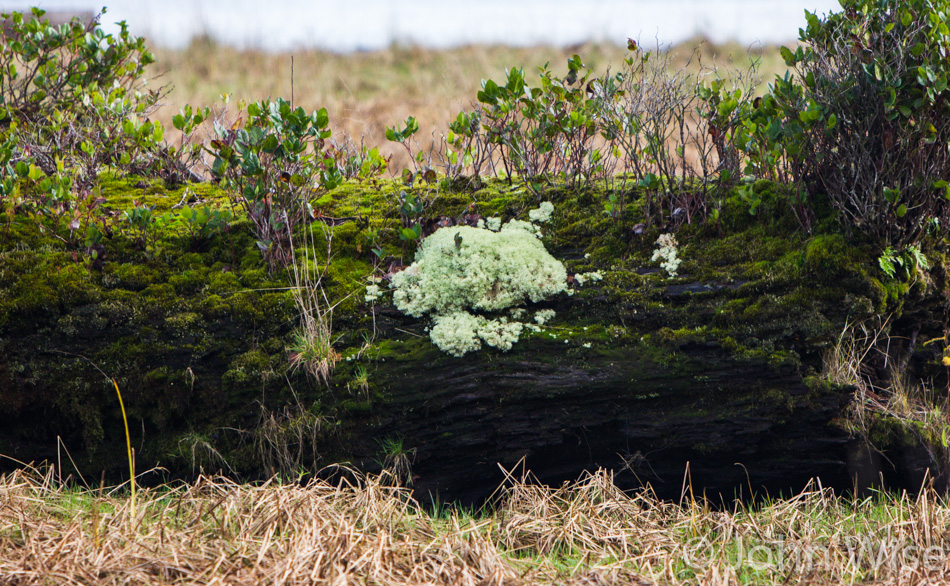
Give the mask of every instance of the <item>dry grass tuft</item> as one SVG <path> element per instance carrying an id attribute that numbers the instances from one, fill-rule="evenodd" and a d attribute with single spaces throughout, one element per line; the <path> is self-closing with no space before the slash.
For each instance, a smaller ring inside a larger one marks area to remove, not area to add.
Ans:
<path id="1" fill-rule="evenodd" d="M 52 475 L 40 476 L 19 471 L 0 479 L 0 575 L 4 584 L 248 584 L 344 584 L 350 582 L 385 584 L 520 584 L 515 571 L 485 536 L 470 526 L 436 530 L 427 515 L 419 511 L 405 489 L 383 486 L 371 478 L 361 478 L 358 485 L 335 486 L 319 482 L 307 486 L 266 484 L 259 486 L 238 485 L 222 478 L 201 478 L 193 485 L 140 491 L 138 514 L 131 520 L 127 499 L 91 491 L 66 490 L 55 486 Z"/>
<path id="2" fill-rule="evenodd" d="M 66 584 L 281 584 L 446 584 L 477 585 L 750 584 L 807 583 L 946 584 L 950 569 L 950 507 L 928 490 L 915 499 L 904 495 L 852 500 L 815 487 L 792 498 L 729 511 L 715 511 L 702 501 L 680 506 L 653 498 L 648 491 L 630 496 L 616 488 L 609 473 L 601 471 L 556 489 L 512 479 L 491 512 L 474 515 L 452 510 L 433 515 L 421 509 L 405 488 L 388 486 L 378 478 L 353 475 L 350 482 L 281 485 L 273 481 L 258 486 L 242 485 L 220 478 L 201 477 L 195 484 L 141 490 L 134 518 L 127 498 L 108 491 L 66 489 L 55 483 L 55 474 L 21 470 L 0 478 L 0 582 L 11 585 Z"/>

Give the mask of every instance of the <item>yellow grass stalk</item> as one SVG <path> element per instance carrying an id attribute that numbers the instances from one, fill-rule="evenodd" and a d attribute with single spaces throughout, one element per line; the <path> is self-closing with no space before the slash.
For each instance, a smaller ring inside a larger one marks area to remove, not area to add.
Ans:
<path id="1" fill-rule="evenodd" d="M 134 524 L 135 514 L 135 471 L 133 450 L 131 446 L 130 435 L 125 407 L 119 387 L 115 379 L 112 379 L 118 398 L 123 419 L 125 433 L 130 476 L 130 488 L 131 492 L 130 501 L 130 524 Z"/>

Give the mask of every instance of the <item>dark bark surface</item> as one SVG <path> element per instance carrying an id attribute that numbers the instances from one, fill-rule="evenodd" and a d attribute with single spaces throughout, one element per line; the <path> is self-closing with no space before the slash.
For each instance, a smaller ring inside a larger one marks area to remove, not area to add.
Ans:
<path id="1" fill-rule="evenodd" d="M 811 478 L 819 476 L 830 485 L 848 484 L 847 433 L 833 423 L 851 398 L 854 389 L 805 378 L 795 362 L 772 364 L 762 358 L 738 358 L 715 342 L 686 342 L 672 348 L 662 363 L 650 357 L 641 343 L 618 344 L 607 350 L 579 349 L 574 359 L 564 356 L 566 344 L 542 340 L 524 342 L 525 348 L 511 355 L 478 356 L 460 364 L 431 353 L 417 360 L 390 361 L 376 375 L 387 394 L 383 408 L 365 423 L 373 427 L 372 437 L 399 437 L 407 450 L 414 450 L 415 487 L 419 495 L 474 503 L 492 492 L 504 478 L 500 466 L 512 470 L 524 457 L 524 466 L 544 482 L 559 483 L 600 467 L 615 469 L 617 484 L 628 488 L 649 483 L 662 498 L 679 498 L 687 463 L 694 489 L 717 500 L 749 493 L 749 486 L 756 492 L 799 489 Z"/>

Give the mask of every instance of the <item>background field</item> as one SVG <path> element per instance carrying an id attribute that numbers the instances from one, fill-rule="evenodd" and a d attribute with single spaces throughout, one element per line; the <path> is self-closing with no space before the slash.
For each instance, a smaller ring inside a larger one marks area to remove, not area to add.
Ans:
<path id="1" fill-rule="evenodd" d="M 343 134 L 357 141 L 362 137 L 368 146 L 380 146 L 384 154 L 394 154 L 392 169 L 397 170 L 408 161 L 404 151 L 385 142 L 385 127 L 400 124 L 409 116 L 415 116 L 421 128 L 417 136 L 422 148 L 429 149 L 433 136 L 439 138 L 461 109 L 469 109 L 483 79 L 504 80 L 506 67 L 523 67 L 530 83 L 537 79 L 536 68 L 548 62 L 556 73 L 567 74 L 566 60 L 575 53 L 597 72 L 618 71 L 628 53 L 625 47 L 609 44 L 587 44 L 570 47 L 532 47 L 474 46 L 442 50 L 395 46 L 383 51 L 340 54 L 317 51 L 286 53 L 240 50 L 202 38 L 183 50 L 156 49 L 157 62 L 151 66 L 152 86 L 164 85 L 171 89 L 157 115 L 174 141 L 175 135 L 171 120 L 184 104 L 221 106 L 221 94 L 231 95 L 232 113 L 236 102 L 283 97 L 310 111 L 326 106 L 335 138 Z M 694 71 L 700 65 L 718 67 L 721 74 L 728 77 L 736 68 L 747 69 L 755 59 L 762 85 L 786 69 L 776 47 L 747 47 L 736 44 L 716 46 L 699 38 L 671 48 L 673 70 L 679 71 L 688 65 Z"/>

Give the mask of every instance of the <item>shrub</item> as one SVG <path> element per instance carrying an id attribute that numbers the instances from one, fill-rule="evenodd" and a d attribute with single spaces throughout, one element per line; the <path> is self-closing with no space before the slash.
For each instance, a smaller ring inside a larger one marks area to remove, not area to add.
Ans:
<path id="1" fill-rule="evenodd" d="M 695 74 L 686 70 L 699 60 L 698 52 L 693 53 L 681 71 L 675 71 L 671 53 L 644 51 L 632 39 L 628 41 L 629 56 L 618 79 L 618 99 L 613 109 L 604 112 L 605 135 L 612 142 L 615 156 L 622 156 L 623 168 L 644 192 L 644 217 L 647 222 L 663 224 L 672 216 L 677 223 L 705 218 L 719 206 L 711 206 L 711 196 L 718 187 L 721 171 L 725 170 L 724 178 L 729 181 L 731 167 L 716 158 L 716 137 L 712 134 L 703 107 L 703 78 L 716 73 L 699 63 Z M 624 203 L 622 193 L 604 206 L 611 218 L 622 218 Z M 735 81 L 741 85 L 749 85 L 749 79 L 740 75 Z"/>
<path id="2" fill-rule="evenodd" d="M 376 178 L 387 166 L 388 161 L 379 155 L 378 150 L 330 143 L 329 116 L 325 107 L 308 115 L 301 107 L 294 108 L 284 99 L 278 98 L 273 102 L 266 100 L 249 104 L 246 109 L 247 117 L 243 126 L 225 125 L 219 119 L 214 122 L 215 139 L 210 141 L 209 151 L 214 157 L 211 169 L 213 176 L 222 181 L 231 194 L 233 203 L 243 208 L 252 223 L 257 244 L 270 268 L 286 267 L 292 260 L 291 236 L 295 228 L 316 218 L 314 202 L 321 196 L 347 179 Z M 181 118 L 182 125 L 193 131 L 193 122 L 183 114 Z M 200 116 L 205 120 L 208 115 L 206 109 Z"/>
<path id="3" fill-rule="evenodd" d="M 550 71 L 547 66 L 539 68 L 539 84 L 535 87 L 530 86 L 522 68 L 507 69 L 505 82 L 501 84 L 491 80 L 484 81 L 477 97 L 479 104 L 473 112 L 462 112 L 451 125 L 447 143 L 448 174 L 455 177 L 465 165 L 471 165 L 477 175 L 484 164 L 494 167 L 496 160 L 510 180 L 513 175 L 519 176 L 532 189 L 557 177 L 572 187 L 589 184 L 593 179 L 610 177 L 616 162 L 598 139 L 606 130 L 602 116 L 620 96 L 620 76 L 595 77 L 575 54 L 568 62 L 568 74 L 562 78 Z"/>
<path id="4" fill-rule="evenodd" d="M 124 21 L 119 23 L 120 31 L 117 37 L 106 34 L 98 27 L 88 29 L 82 20 L 75 18 L 69 23 L 56 27 L 43 18 L 45 11 L 34 7 L 29 18 L 18 12 L 1 14 L 5 21 L 3 41 L 0 45 L 0 69 L 3 73 L 0 89 L 0 103 L 4 120 L 13 118 L 38 122 L 56 109 L 77 106 L 78 98 L 94 87 L 107 89 L 117 86 L 129 91 L 138 88 L 145 67 L 155 59 L 145 46 L 144 39 L 131 36 Z"/>
<path id="5" fill-rule="evenodd" d="M 950 219 L 950 105 L 947 88 L 950 71 L 950 29 L 945 22 L 950 11 L 948 0 L 840 0 L 844 10 L 822 18 L 806 12 L 808 25 L 799 32 L 803 45 L 794 50 L 782 47 L 782 55 L 793 71 L 775 82 L 766 96 L 745 109 L 741 132 L 734 137 L 733 144 L 748 157 L 747 172 L 778 174 L 804 186 L 794 204 L 805 211 L 805 198 L 827 193 L 846 229 L 902 248 L 921 240 L 933 219 L 945 227 Z M 806 226 L 808 218 L 799 213 Z"/>
<path id="6" fill-rule="evenodd" d="M 950 30 L 945 22 L 950 11 L 950 2 L 943 0 L 891 0 L 880 2 L 847 0 L 842 3 L 845 10 L 822 21 L 811 14 L 802 38 L 811 41 L 811 51 L 801 57 L 806 99 L 825 109 L 821 118 L 811 121 L 816 141 L 815 172 L 837 208 L 841 211 L 848 227 L 903 247 L 921 239 L 928 221 L 936 217 L 945 227 L 950 217 L 948 179 L 950 175 L 950 106 L 947 100 L 947 77 L 950 72 Z M 787 62 L 799 64 L 799 55 L 784 51 Z"/>
<path id="7" fill-rule="evenodd" d="M 212 172 L 230 191 L 233 202 L 243 208 L 252 223 L 257 244 L 270 268 L 285 267 L 292 261 L 290 239 L 294 228 L 313 218 L 312 202 L 321 194 L 337 186 L 344 179 L 333 157 L 325 155 L 326 140 L 331 136 L 326 108 L 309 114 L 301 108 L 293 108 L 284 99 L 256 102 L 247 105 L 247 118 L 242 128 L 233 128 L 216 121 L 214 127 L 217 138 L 209 144 L 214 158 Z"/>
<path id="8" fill-rule="evenodd" d="M 477 175 L 484 167 L 505 172 L 510 181 L 516 175 L 534 192 L 558 178 L 569 187 L 590 187 L 596 179 L 609 187 L 618 169 L 624 170 L 621 189 L 609 195 L 604 209 L 609 216 L 623 223 L 625 212 L 625 181 L 630 176 L 646 193 L 644 214 L 648 222 L 664 223 L 672 212 L 678 222 L 715 215 L 716 206 L 710 206 L 710 195 L 734 175 L 731 165 L 724 166 L 716 138 L 707 129 L 701 81 L 711 71 L 700 64 L 700 73 L 672 72 L 671 56 L 644 51 L 631 39 L 628 44 L 630 55 L 619 72 L 595 75 L 576 54 L 567 62 L 568 74 L 561 78 L 544 66 L 539 68 L 538 85 L 530 85 L 522 68 L 508 68 L 504 82 L 484 81 L 474 111 L 461 113 L 450 125 L 443 159 L 448 177 L 455 179 L 468 167 Z M 748 75 L 738 81 L 743 85 L 751 85 Z"/>
<path id="9" fill-rule="evenodd" d="M 168 179 L 181 180 L 188 172 L 173 152 L 165 148 L 163 127 L 147 118 L 161 96 L 159 91 L 146 91 L 144 69 L 155 60 L 142 39 L 130 35 L 124 21 L 115 36 L 75 18 L 65 25 L 53 26 L 44 17 L 44 11 L 35 8 L 28 14 L 16 12 L 2 15 L 5 20 L 0 49 L 0 218 L 12 223 L 17 215 L 27 216 L 43 230 L 72 245 L 82 245 L 94 261 L 104 250 L 100 241 L 111 233 L 113 221 L 100 205 L 104 201 L 97 192 L 98 175 L 105 166 L 139 174 L 158 174 Z"/>
<path id="10" fill-rule="evenodd" d="M 55 26 L 43 18 L 45 12 L 35 7 L 30 15 L 17 12 L 3 15 L 5 27 L 0 52 L 0 120 L 19 145 L 19 156 L 35 164 L 47 175 L 72 175 L 80 188 L 94 182 L 101 165 L 122 166 L 139 172 L 173 163 L 164 151 L 162 126 L 145 118 L 161 96 L 158 91 L 146 91 L 143 75 L 147 66 L 155 60 L 142 38 L 131 36 L 124 21 L 119 23 L 120 31 L 114 36 L 75 18 L 67 24 Z"/>

